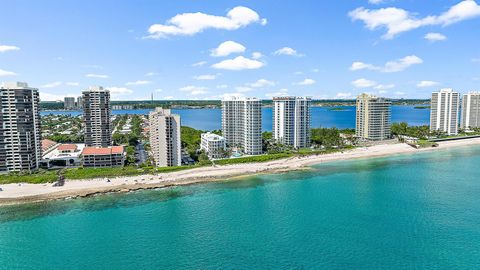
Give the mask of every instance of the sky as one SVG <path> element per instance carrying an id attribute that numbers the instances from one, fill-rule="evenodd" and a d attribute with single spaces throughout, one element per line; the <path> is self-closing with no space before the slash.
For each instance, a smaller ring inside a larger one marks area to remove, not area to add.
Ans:
<path id="1" fill-rule="evenodd" d="M 41 100 L 59 100 L 66 96 L 79 96 L 83 90 L 92 85 L 100 85 L 109 89 L 114 100 L 150 100 L 152 93 L 155 100 L 184 99 L 201 100 L 240 96 L 268 99 L 274 96 L 309 96 L 316 99 L 350 99 L 364 92 L 392 98 L 428 98 L 432 92 L 442 88 L 451 88 L 462 93 L 480 89 L 480 1 L 468 0 L 353 0 L 331 1 L 305 0 L 209 1 L 187 0 L 166 1 L 140 0 L 65 1 L 61 0 L 2 0 L 0 6 L 2 17 L 0 25 L 0 82 L 23 81 L 40 90 Z"/>

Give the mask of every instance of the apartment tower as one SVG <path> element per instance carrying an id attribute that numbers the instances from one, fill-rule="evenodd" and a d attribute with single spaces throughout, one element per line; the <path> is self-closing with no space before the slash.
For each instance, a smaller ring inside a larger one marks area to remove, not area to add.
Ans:
<path id="1" fill-rule="evenodd" d="M 311 105 L 311 99 L 304 97 L 274 97 L 273 100 L 274 105 L 273 112 L 273 138 L 278 142 L 285 145 L 289 145 L 295 148 L 304 148 L 310 146 L 310 137 L 311 115 L 310 109 Z"/>
<path id="2" fill-rule="evenodd" d="M 83 108 L 83 113 L 85 128 L 85 142 L 86 146 L 106 147 L 111 145 L 112 141 L 111 113 L 110 100 L 110 92 L 102 87 L 100 86 L 93 86 L 82 92 Z"/>
<path id="3" fill-rule="evenodd" d="M 370 140 L 383 140 L 391 138 L 391 101 L 388 99 L 367 94 L 362 94 L 357 97 L 356 104 L 356 136 L 363 139 Z"/>
<path id="4" fill-rule="evenodd" d="M 39 96 L 38 89 L 28 87 L 28 83 L 18 82 L 4 83 L 0 88 L 0 172 L 21 171 L 31 171 L 38 168 L 41 157 L 41 138 L 39 108 Z"/>
<path id="5" fill-rule="evenodd" d="M 470 92 L 467 94 L 463 95 L 462 104 L 462 109 L 460 125 L 462 129 L 467 129 L 480 128 L 480 92 Z"/>
<path id="6" fill-rule="evenodd" d="M 149 113 L 150 133 L 150 144 L 155 164 L 159 167 L 176 166 L 181 166 L 181 128 L 180 115 L 172 114 L 170 109 L 164 109 L 160 107 Z"/>
<path id="7" fill-rule="evenodd" d="M 222 134 L 225 139 L 228 146 L 231 147 L 240 149 L 245 155 L 257 155 L 262 154 L 262 122 L 261 100 L 254 98 L 250 98 L 230 97 L 222 101 Z"/>
<path id="8" fill-rule="evenodd" d="M 430 131 L 438 131 L 446 133 L 448 135 L 454 135 L 458 134 L 458 120 L 459 116 L 460 96 L 459 92 L 454 92 L 453 89 L 442 89 L 438 92 L 433 92 L 432 94 L 430 116 Z"/>
<path id="9" fill-rule="evenodd" d="M 64 100 L 64 109 L 67 110 L 72 110 L 76 108 L 75 103 L 75 97 L 65 97 Z"/>

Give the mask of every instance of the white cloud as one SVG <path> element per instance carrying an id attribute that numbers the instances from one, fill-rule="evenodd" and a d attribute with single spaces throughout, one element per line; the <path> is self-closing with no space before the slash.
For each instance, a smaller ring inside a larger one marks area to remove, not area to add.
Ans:
<path id="1" fill-rule="evenodd" d="M 71 86 L 78 86 L 81 84 L 78 82 L 67 82 L 66 85 Z"/>
<path id="2" fill-rule="evenodd" d="M 311 70 L 313 71 L 312 72 L 316 73 L 320 72 L 320 69 L 316 68 L 315 68 Z"/>
<path id="3" fill-rule="evenodd" d="M 0 77 L 13 76 L 15 76 L 18 75 L 14 72 L 1 69 L 0 70 Z"/>
<path id="4" fill-rule="evenodd" d="M 255 88 L 262 88 L 266 87 L 275 86 L 276 84 L 276 82 L 267 80 L 265 79 L 260 79 L 255 82 L 247 84 L 249 86 Z"/>
<path id="5" fill-rule="evenodd" d="M 163 89 L 156 89 L 155 92 L 158 93 L 163 92 Z"/>
<path id="6" fill-rule="evenodd" d="M 238 56 L 237 58 L 224 60 L 220 62 L 213 65 L 211 66 L 216 69 L 235 70 L 235 71 L 249 69 L 258 69 L 264 66 L 264 63 L 260 61 L 247 58 L 246 58 L 242 56 Z"/>
<path id="7" fill-rule="evenodd" d="M 41 86 L 41 88 L 53 88 L 58 87 L 62 85 L 62 82 L 60 81 L 54 81 L 56 82 L 48 83 L 46 84 Z"/>
<path id="8" fill-rule="evenodd" d="M 363 69 L 370 70 L 378 71 L 388 73 L 399 72 L 404 70 L 413 65 L 419 64 L 423 63 L 423 60 L 417 56 L 411 55 L 394 61 L 389 61 L 381 67 L 366 63 L 360 62 L 353 62 L 351 66 L 350 65 L 350 70 L 354 71 Z"/>
<path id="9" fill-rule="evenodd" d="M 351 82 L 352 85 L 357 88 L 369 88 L 377 85 L 377 82 L 370 80 L 362 78 Z"/>
<path id="10" fill-rule="evenodd" d="M 253 88 L 244 86 L 239 86 L 234 88 L 237 90 L 235 91 L 240 92 L 248 92 L 253 90 Z"/>
<path id="11" fill-rule="evenodd" d="M 277 97 L 286 96 L 290 95 L 288 93 L 288 89 L 282 88 L 284 89 L 281 89 L 275 92 L 270 93 L 266 93 L 265 96 L 268 97 L 272 98 L 273 97 Z"/>
<path id="12" fill-rule="evenodd" d="M 222 57 L 227 56 L 234 53 L 243 53 L 246 49 L 246 47 L 239 43 L 232 41 L 226 41 L 222 43 L 218 46 L 218 47 L 211 50 L 211 54 L 210 55 L 214 57 Z"/>
<path id="13" fill-rule="evenodd" d="M 225 99 L 236 98 L 245 97 L 245 94 L 237 92 L 233 93 L 223 93 L 223 94 L 210 97 L 210 99 L 219 99 L 223 100 Z"/>
<path id="14" fill-rule="evenodd" d="M 220 89 L 224 89 L 228 88 L 228 85 L 226 84 L 220 84 L 222 85 L 217 85 L 216 88 Z"/>
<path id="15" fill-rule="evenodd" d="M 335 97 L 337 99 L 347 99 L 352 97 L 352 94 L 350 93 L 345 93 L 339 92 L 341 93 L 337 93 Z"/>
<path id="16" fill-rule="evenodd" d="M 170 19 L 164 24 L 154 24 L 150 26 L 148 30 L 149 34 L 147 38 L 159 39 L 177 35 L 191 36 L 209 29 L 234 30 L 241 28 L 253 23 L 259 23 L 263 25 L 267 23 L 267 19 L 261 19 L 258 13 L 247 7 L 238 6 L 228 11 L 227 16 L 221 16 L 211 15 L 199 12 L 193 13 L 186 13 L 178 14 Z"/>
<path id="17" fill-rule="evenodd" d="M 369 0 L 367 1 L 371 4 L 380 4 L 384 2 L 384 0 Z"/>
<path id="18" fill-rule="evenodd" d="M 435 33 L 431 32 L 432 33 L 428 33 L 423 37 L 427 40 L 433 42 L 439 41 L 443 41 L 447 39 L 448 38 L 444 35 L 439 33 Z"/>
<path id="19" fill-rule="evenodd" d="M 190 66 L 195 67 L 200 67 L 205 65 L 206 64 L 208 63 L 205 61 L 201 61 L 199 62 L 194 63 Z"/>
<path id="20" fill-rule="evenodd" d="M 187 92 L 191 95 L 198 95 L 207 93 L 207 89 L 209 88 L 203 87 L 190 85 L 188 86 L 187 86 L 180 88 L 180 91 Z"/>
<path id="21" fill-rule="evenodd" d="M 391 39 L 401 33 L 413 30 L 424 26 L 435 25 L 440 25 L 445 26 L 465 20 L 480 16 L 480 6 L 473 0 L 464 0 L 453 6 L 443 13 L 437 16 L 428 16 L 421 18 L 417 18 L 415 14 L 400 8 L 391 7 L 371 10 L 361 7 L 349 12 L 349 16 L 355 21 L 358 20 L 363 21 L 367 29 L 372 30 L 384 28 L 388 31 L 381 37 L 384 39 Z"/>
<path id="22" fill-rule="evenodd" d="M 274 55 L 282 55 L 295 56 L 300 57 L 304 56 L 304 54 L 298 53 L 295 49 L 288 47 L 284 47 L 274 52 Z"/>
<path id="23" fill-rule="evenodd" d="M 374 89 L 379 90 L 386 90 L 394 88 L 396 86 L 393 84 L 380 84 L 376 86 L 375 85 Z"/>
<path id="24" fill-rule="evenodd" d="M 91 74 L 86 74 L 85 77 L 90 78 L 100 78 L 105 79 L 110 77 L 108 75 L 100 74 L 95 74 L 89 73 Z"/>
<path id="25" fill-rule="evenodd" d="M 252 59 L 259 59 L 263 57 L 263 54 L 259 52 L 253 52 L 252 55 Z"/>
<path id="26" fill-rule="evenodd" d="M 146 80 L 136 80 L 138 81 L 128 82 L 126 84 L 127 86 L 138 85 L 145 85 L 150 84 L 153 82 Z"/>
<path id="27" fill-rule="evenodd" d="M 49 93 L 41 91 L 39 92 L 40 100 L 43 101 L 63 101 L 63 100 L 66 95 L 61 95 Z"/>
<path id="28" fill-rule="evenodd" d="M 475 63 L 480 63 L 480 58 L 472 58 L 471 61 Z"/>
<path id="29" fill-rule="evenodd" d="M 175 98 L 172 96 L 164 96 L 163 99 L 168 100 L 172 100 Z"/>
<path id="30" fill-rule="evenodd" d="M 295 84 L 299 85 L 312 85 L 316 83 L 316 81 L 312 79 L 307 78 L 302 81 Z"/>
<path id="31" fill-rule="evenodd" d="M 420 81 L 416 86 L 419 88 L 427 88 L 435 86 L 439 84 L 438 82 L 425 80 L 424 81 Z"/>
<path id="32" fill-rule="evenodd" d="M 10 51 L 15 51 L 20 50 L 20 48 L 16 46 L 6 45 L 0 45 L 0 53 L 2 53 Z"/>
<path id="33" fill-rule="evenodd" d="M 194 76 L 194 79 L 199 80 L 214 80 L 216 79 L 216 75 L 212 74 L 204 74 L 206 75 L 202 75 Z"/>
<path id="34" fill-rule="evenodd" d="M 129 89 L 130 88 L 120 87 L 107 87 L 106 90 L 107 88 L 110 92 L 112 96 L 116 97 L 125 95 L 129 95 L 133 93 L 133 90 Z"/>
<path id="35" fill-rule="evenodd" d="M 149 72 L 144 75 L 146 76 L 155 76 L 159 74 L 155 72 L 154 72 Z"/>
<path id="36" fill-rule="evenodd" d="M 403 96 L 407 93 L 398 91 L 394 93 L 396 97 L 397 96 Z"/>

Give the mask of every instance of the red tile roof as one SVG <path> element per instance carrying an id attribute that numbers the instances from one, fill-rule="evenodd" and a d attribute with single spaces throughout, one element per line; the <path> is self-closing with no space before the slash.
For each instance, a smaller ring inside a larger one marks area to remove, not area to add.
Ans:
<path id="1" fill-rule="evenodd" d="M 56 145 L 57 143 L 57 142 L 50 140 L 46 139 L 42 139 L 44 140 L 41 140 L 41 145 L 43 153 L 44 152 L 48 150 L 52 147 Z"/>
<path id="2" fill-rule="evenodd" d="M 114 146 L 110 147 L 85 147 L 82 152 L 82 155 L 105 155 L 118 154 L 122 154 L 124 151 L 124 147 L 122 146 Z"/>
<path id="3" fill-rule="evenodd" d="M 63 144 L 61 145 L 57 148 L 59 152 L 60 151 L 69 151 L 67 150 L 76 151 L 78 148 L 78 146 L 74 144 Z"/>

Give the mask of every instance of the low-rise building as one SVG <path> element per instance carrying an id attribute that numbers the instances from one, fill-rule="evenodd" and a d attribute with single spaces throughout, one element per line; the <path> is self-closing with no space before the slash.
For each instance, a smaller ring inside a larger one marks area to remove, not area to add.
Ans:
<path id="1" fill-rule="evenodd" d="M 210 159 L 214 159 L 223 158 L 225 155 L 226 146 L 226 142 L 225 138 L 219 135 L 208 132 L 209 133 L 205 133 L 201 134 L 201 150 L 204 150 L 207 154 Z"/>
<path id="2" fill-rule="evenodd" d="M 47 169 L 50 168 L 72 167 L 76 167 L 81 166 L 82 162 L 81 157 L 81 153 L 85 146 L 84 144 L 59 144 L 55 143 L 48 151 L 43 152 L 42 160 L 40 162 L 40 167 Z M 43 145 L 43 139 L 42 142 Z"/>
<path id="3" fill-rule="evenodd" d="M 83 167 L 116 167 L 123 166 L 125 161 L 125 154 L 123 146 L 112 146 L 108 147 L 85 147 L 82 152 L 83 162 Z"/>

